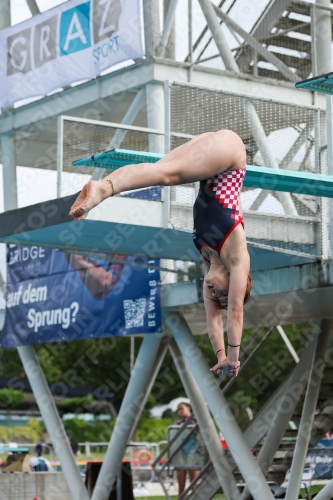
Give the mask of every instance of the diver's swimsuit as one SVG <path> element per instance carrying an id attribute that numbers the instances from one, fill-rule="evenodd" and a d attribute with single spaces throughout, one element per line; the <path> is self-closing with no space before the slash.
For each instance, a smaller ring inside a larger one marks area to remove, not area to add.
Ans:
<path id="1" fill-rule="evenodd" d="M 246 171 L 246 167 L 241 169 L 224 172 L 207 179 L 201 181 L 198 195 L 193 208 L 194 219 L 193 240 L 195 245 L 205 260 L 209 262 L 202 254 L 202 247 L 207 246 L 217 251 L 219 256 L 224 243 L 227 238 L 239 223 L 244 227 L 244 223 L 239 210 L 238 199 L 242 186 Z"/>

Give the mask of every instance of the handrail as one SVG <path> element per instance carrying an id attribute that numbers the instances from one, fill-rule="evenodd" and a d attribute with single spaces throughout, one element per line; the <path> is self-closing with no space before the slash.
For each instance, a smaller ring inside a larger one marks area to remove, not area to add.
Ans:
<path id="1" fill-rule="evenodd" d="M 168 443 L 167 445 L 158 456 L 157 456 L 152 464 L 152 466 L 153 468 L 168 450 L 170 447 L 176 440 L 182 432 L 185 427 L 187 427 L 188 422 L 190 422 L 193 418 L 193 414 L 191 414 L 186 421 L 182 424 L 177 432 L 173 437 Z"/>

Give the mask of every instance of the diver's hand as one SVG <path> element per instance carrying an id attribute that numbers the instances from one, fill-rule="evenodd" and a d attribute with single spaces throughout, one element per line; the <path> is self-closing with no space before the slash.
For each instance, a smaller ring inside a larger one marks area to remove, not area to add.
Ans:
<path id="1" fill-rule="evenodd" d="M 237 376 L 240 368 L 240 362 L 238 361 L 232 361 L 230 360 L 226 357 L 222 360 L 219 359 L 218 363 L 209 370 L 214 371 L 216 371 L 219 376 L 221 374 L 226 375 L 233 376 Z"/>
<path id="2" fill-rule="evenodd" d="M 83 188 L 80 194 L 71 208 L 69 215 L 73 217 L 76 220 L 80 220 L 85 218 L 90 210 L 96 206 L 109 196 L 108 189 L 109 187 L 107 183 L 103 182 L 93 181 L 89 181 Z"/>

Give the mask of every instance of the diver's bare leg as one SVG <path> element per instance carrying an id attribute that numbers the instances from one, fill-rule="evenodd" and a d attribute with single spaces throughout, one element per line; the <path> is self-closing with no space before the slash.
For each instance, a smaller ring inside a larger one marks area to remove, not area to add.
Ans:
<path id="1" fill-rule="evenodd" d="M 162 159 L 155 164 L 145 163 L 125 166 L 112 173 L 101 182 L 91 181 L 84 187 L 79 197 L 73 206 L 70 214 L 77 219 L 84 218 L 89 210 L 111 195 L 119 193 L 124 191 L 158 185 L 175 185 L 198 181 L 212 176 L 231 168 L 242 168 L 246 160 L 245 148 L 239 136 L 231 131 L 223 130 L 213 133 L 206 133 L 192 140 L 169 153 Z M 108 180 L 112 181 L 111 185 Z"/>

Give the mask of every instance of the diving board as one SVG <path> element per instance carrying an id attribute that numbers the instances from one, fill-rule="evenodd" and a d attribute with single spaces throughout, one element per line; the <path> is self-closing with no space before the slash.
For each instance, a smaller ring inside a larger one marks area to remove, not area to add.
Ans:
<path id="1" fill-rule="evenodd" d="M 65 197 L 56 199 L 0 214 L 0 242 L 56 248 L 66 252 L 91 253 L 95 252 L 108 253 L 119 253 L 144 257 L 200 262 L 201 258 L 192 242 L 192 228 L 182 229 L 164 226 L 164 202 L 115 196 L 108 199 L 90 211 L 86 220 L 74 221 L 69 215 L 70 209 L 79 193 Z M 316 242 L 318 220 L 310 221 L 301 216 L 297 221 L 297 231 L 295 231 L 295 217 L 275 217 L 273 225 L 271 218 L 266 215 L 253 212 L 245 212 L 245 222 L 250 246 L 252 239 L 269 239 L 271 246 L 266 248 L 266 256 L 274 254 L 273 262 L 269 262 L 269 266 L 289 262 L 290 255 L 284 254 L 279 255 L 278 249 L 270 247 L 281 240 L 293 242 L 296 249 L 300 246 L 308 249 L 307 254 L 313 253 L 312 249 Z M 257 250 L 251 249 L 251 269 L 268 265 L 261 253 L 256 263 Z M 317 259 L 314 253 L 309 260 Z M 192 207 L 187 208 L 192 211 Z"/>
<path id="2" fill-rule="evenodd" d="M 137 199 L 119 196 L 109 198 L 91 211 L 86 219 L 76 222 L 68 215 L 78 193 L 69 196 L 10 211 L 0 214 L 0 242 L 51 247 L 70 252 L 93 252 L 116 253 L 164 259 L 183 260 L 198 262 L 202 259 L 193 245 L 190 227 L 174 228 L 171 223 L 165 220 L 165 202 L 153 200 Z M 245 214 L 249 244 L 255 245 L 256 240 L 269 240 L 266 246 L 267 252 L 277 254 L 275 243 L 281 240 L 293 243 L 299 256 L 305 252 L 298 249 L 299 245 L 307 247 L 306 253 L 313 259 L 317 258 L 312 248 L 316 243 L 316 239 L 318 220 L 301 217 L 297 220 L 298 231 L 295 231 L 295 217 L 283 215 L 281 220 L 276 215 L 273 224 L 267 215 L 250 212 Z M 308 194 L 333 198 L 333 177 L 303 172 L 248 166 L 244 184 L 248 187 Z M 117 149 L 95 155 L 73 162 L 78 166 L 85 165 L 113 170 L 131 163 L 156 162 L 164 155 Z M 184 213 L 193 209 L 190 205 L 177 207 L 172 209 L 178 209 Z"/>
<path id="3" fill-rule="evenodd" d="M 333 94 L 333 72 L 332 72 L 310 78 L 306 80 L 300 81 L 295 84 L 296 88 L 305 90 L 314 91 L 325 94 Z"/>
<path id="4" fill-rule="evenodd" d="M 75 221 L 68 214 L 79 193 L 76 194 L 40 203 L 0 214 L 0 242 L 56 248 L 66 252 L 88 252 L 119 253 L 144 257 L 179 260 L 201 261 L 200 253 L 194 247 L 191 233 L 161 226 L 148 225 L 148 220 L 157 224 L 162 215 L 162 202 L 132 199 L 108 198 L 104 203 L 92 210 L 87 219 Z M 131 218 L 118 218 L 123 214 L 125 204 L 129 206 L 136 220 L 131 223 Z M 142 206 L 142 211 L 149 210 L 145 218 L 145 225 L 139 225 L 137 208 Z M 112 220 L 112 214 L 116 214 L 117 223 Z"/>
<path id="5" fill-rule="evenodd" d="M 324 175 L 313 173 L 263 167 L 247 165 L 246 175 L 244 181 L 244 187 L 253 188 L 259 188 L 263 189 L 324 197 L 333 198 L 333 176 Z M 150 163 L 155 163 L 165 155 L 152 153 L 134 151 L 122 149 L 114 149 L 108 151 L 89 156 L 73 162 L 73 166 L 82 166 L 115 170 L 129 164 Z"/>
<path id="6" fill-rule="evenodd" d="M 333 177 L 333 124 L 332 120 L 333 116 L 333 72 L 328 73 L 313 77 L 296 83 L 295 88 L 326 94 L 326 127 L 327 149 L 327 170 L 331 177 Z M 329 236 L 331 252 L 333 256 L 333 201 L 329 200 Z"/>

